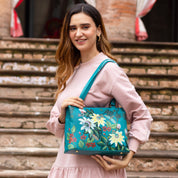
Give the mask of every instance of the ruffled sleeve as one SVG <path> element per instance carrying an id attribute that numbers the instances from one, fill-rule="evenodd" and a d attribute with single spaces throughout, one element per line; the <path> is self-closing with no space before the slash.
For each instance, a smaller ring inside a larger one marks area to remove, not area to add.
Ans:
<path id="1" fill-rule="evenodd" d="M 61 136 L 62 138 L 64 134 L 64 130 L 65 124 L 60 124 L 58 121 L 58 117 L 60 116 L 60 112 L 58 108 L 58 101 L 56 101 L 56 102 L 52 109 L 50 113 L 50 118 L 47 122 L 46 125 L 47 129 L 57 137 L 61 138 Z"/>
<path id="2" fill-rule="evenodd" d="M 136 91 L 134 87 L 129 80 L 127 76 L 123 70 L 115 64 L 110 64 L 110 66 L 113 65 L 109 68 L 112 75 L 112 85 L 111 94 L 116 100 L 123 108 L 125 111 L 127 116 L 127 120 L 131 123 L 131 125 L 129 133 L 129 149 L 135 152 L 136 152 L 140 143 L 142 143 L 146 142 L 149 138 L 152 118 L 147 108 L 143 102 L 141 98 Z"/>

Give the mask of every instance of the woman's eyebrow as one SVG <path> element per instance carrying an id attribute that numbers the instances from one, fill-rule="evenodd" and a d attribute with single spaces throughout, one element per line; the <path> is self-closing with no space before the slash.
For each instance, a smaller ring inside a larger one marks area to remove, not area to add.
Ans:
<path id="1" fill-rule="evenodd" d="M 82 25 L 90 25 L 90 23 L 82 23 L 84 24 L 79 24 Z"/>
<path id="2" fill-rule="evenodd" d="M 80 25 L 80 26 L 89 25 L 91 24 L 89 23 L 83 23 L 78 25 Z M 73 27 L 78 26 L 76 25 L 69 25 L 69 27 Z"/>

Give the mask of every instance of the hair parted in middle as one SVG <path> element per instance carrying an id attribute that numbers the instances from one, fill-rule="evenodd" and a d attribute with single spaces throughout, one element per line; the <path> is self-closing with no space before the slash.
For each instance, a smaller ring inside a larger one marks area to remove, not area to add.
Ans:
<path id="1" fill-rule="evenodd" d="M 101 35 L 98 37 L 97 35 L 96 46 L 98 51 L 103 53 L 109 57 L 115 60 L 111 54 L 110 51 L 110 44 L 107 38 L 107 36 L 104 24 L 101 16 L 99 12 L 96 8 L 91 5 L 83 3 L 79 3 L 72 6 L 71 8 L 66 14 L 64 19 L 60 37 L 60 41 L 56 52 L 56 58 L 55 56 L 56 61 L 58 64 L 58 68 L 56 74 L 56 78 L 58 82 L 58 89 L 56 93 L 56 99 L 58 95 L 58 94 L 64 90 L 66 86 L 66 83 L 69 78 L 73 72 L 74 71 L 74 67 L 78 65 L 80 62 L 80 52 L 72 43 L 69 36 L 69 28 L 70 22 L 72 15 L 77 14 L 82 12 L 83 13 L 91 17 L 94 22 L 96 26 L 101 28 Z"/>

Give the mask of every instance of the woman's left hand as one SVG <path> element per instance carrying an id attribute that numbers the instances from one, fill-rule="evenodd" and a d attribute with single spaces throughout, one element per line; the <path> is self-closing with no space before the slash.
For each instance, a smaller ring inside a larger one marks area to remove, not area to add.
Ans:
<path id="1" fill-rule="evenodd" d="M 124 160 L 122 160 L 111 158 L 107 156 L 102 156 L 100 155 L 90 156 L 95 160 L 107 171 L 109 171 L 123 168 L 127 167 L 134 154 L 134 153 L 135 152 L 131 151 L 122 159 Z"/>

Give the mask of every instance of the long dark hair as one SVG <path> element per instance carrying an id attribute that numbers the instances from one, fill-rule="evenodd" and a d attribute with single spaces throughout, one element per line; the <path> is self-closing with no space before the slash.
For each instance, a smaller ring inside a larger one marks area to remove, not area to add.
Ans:
<path id="1" fill-rule="evenodd" d="M 66 86 L 66 82 L 69 78 L 73 72 L 74 68 L 80 61 L 80 52 L 72 43 L 69 36 L 69 28 L 70 22 L 72 15 L 77 14 L 82 12 L 83 13 L 91 17 L 93 20 L 96 26 L 101 28 L 101 33 L 100 40 L 96 40 L 96 45 L 99 52 L 102 52 L 111 58 L 115 60 L 111 54 L 110 51 L 110 44 L 108 41 L 106 32 L 104 24 L 101 16 L 99 12 L 96 8 L 91 5 L 83 3 L 79 3 L 72 6 L 71 8 L 66 14 L 64 19 L 60 37 L 61 37 L 60 40 L 58 48 L 56 52 L 56 60 L 58 64 L 58 68 L 56 73 L 56 77 L 58 81 L 58 89 L 56 94 L 56 98 L 60 92 L 64 90 Z"/>

